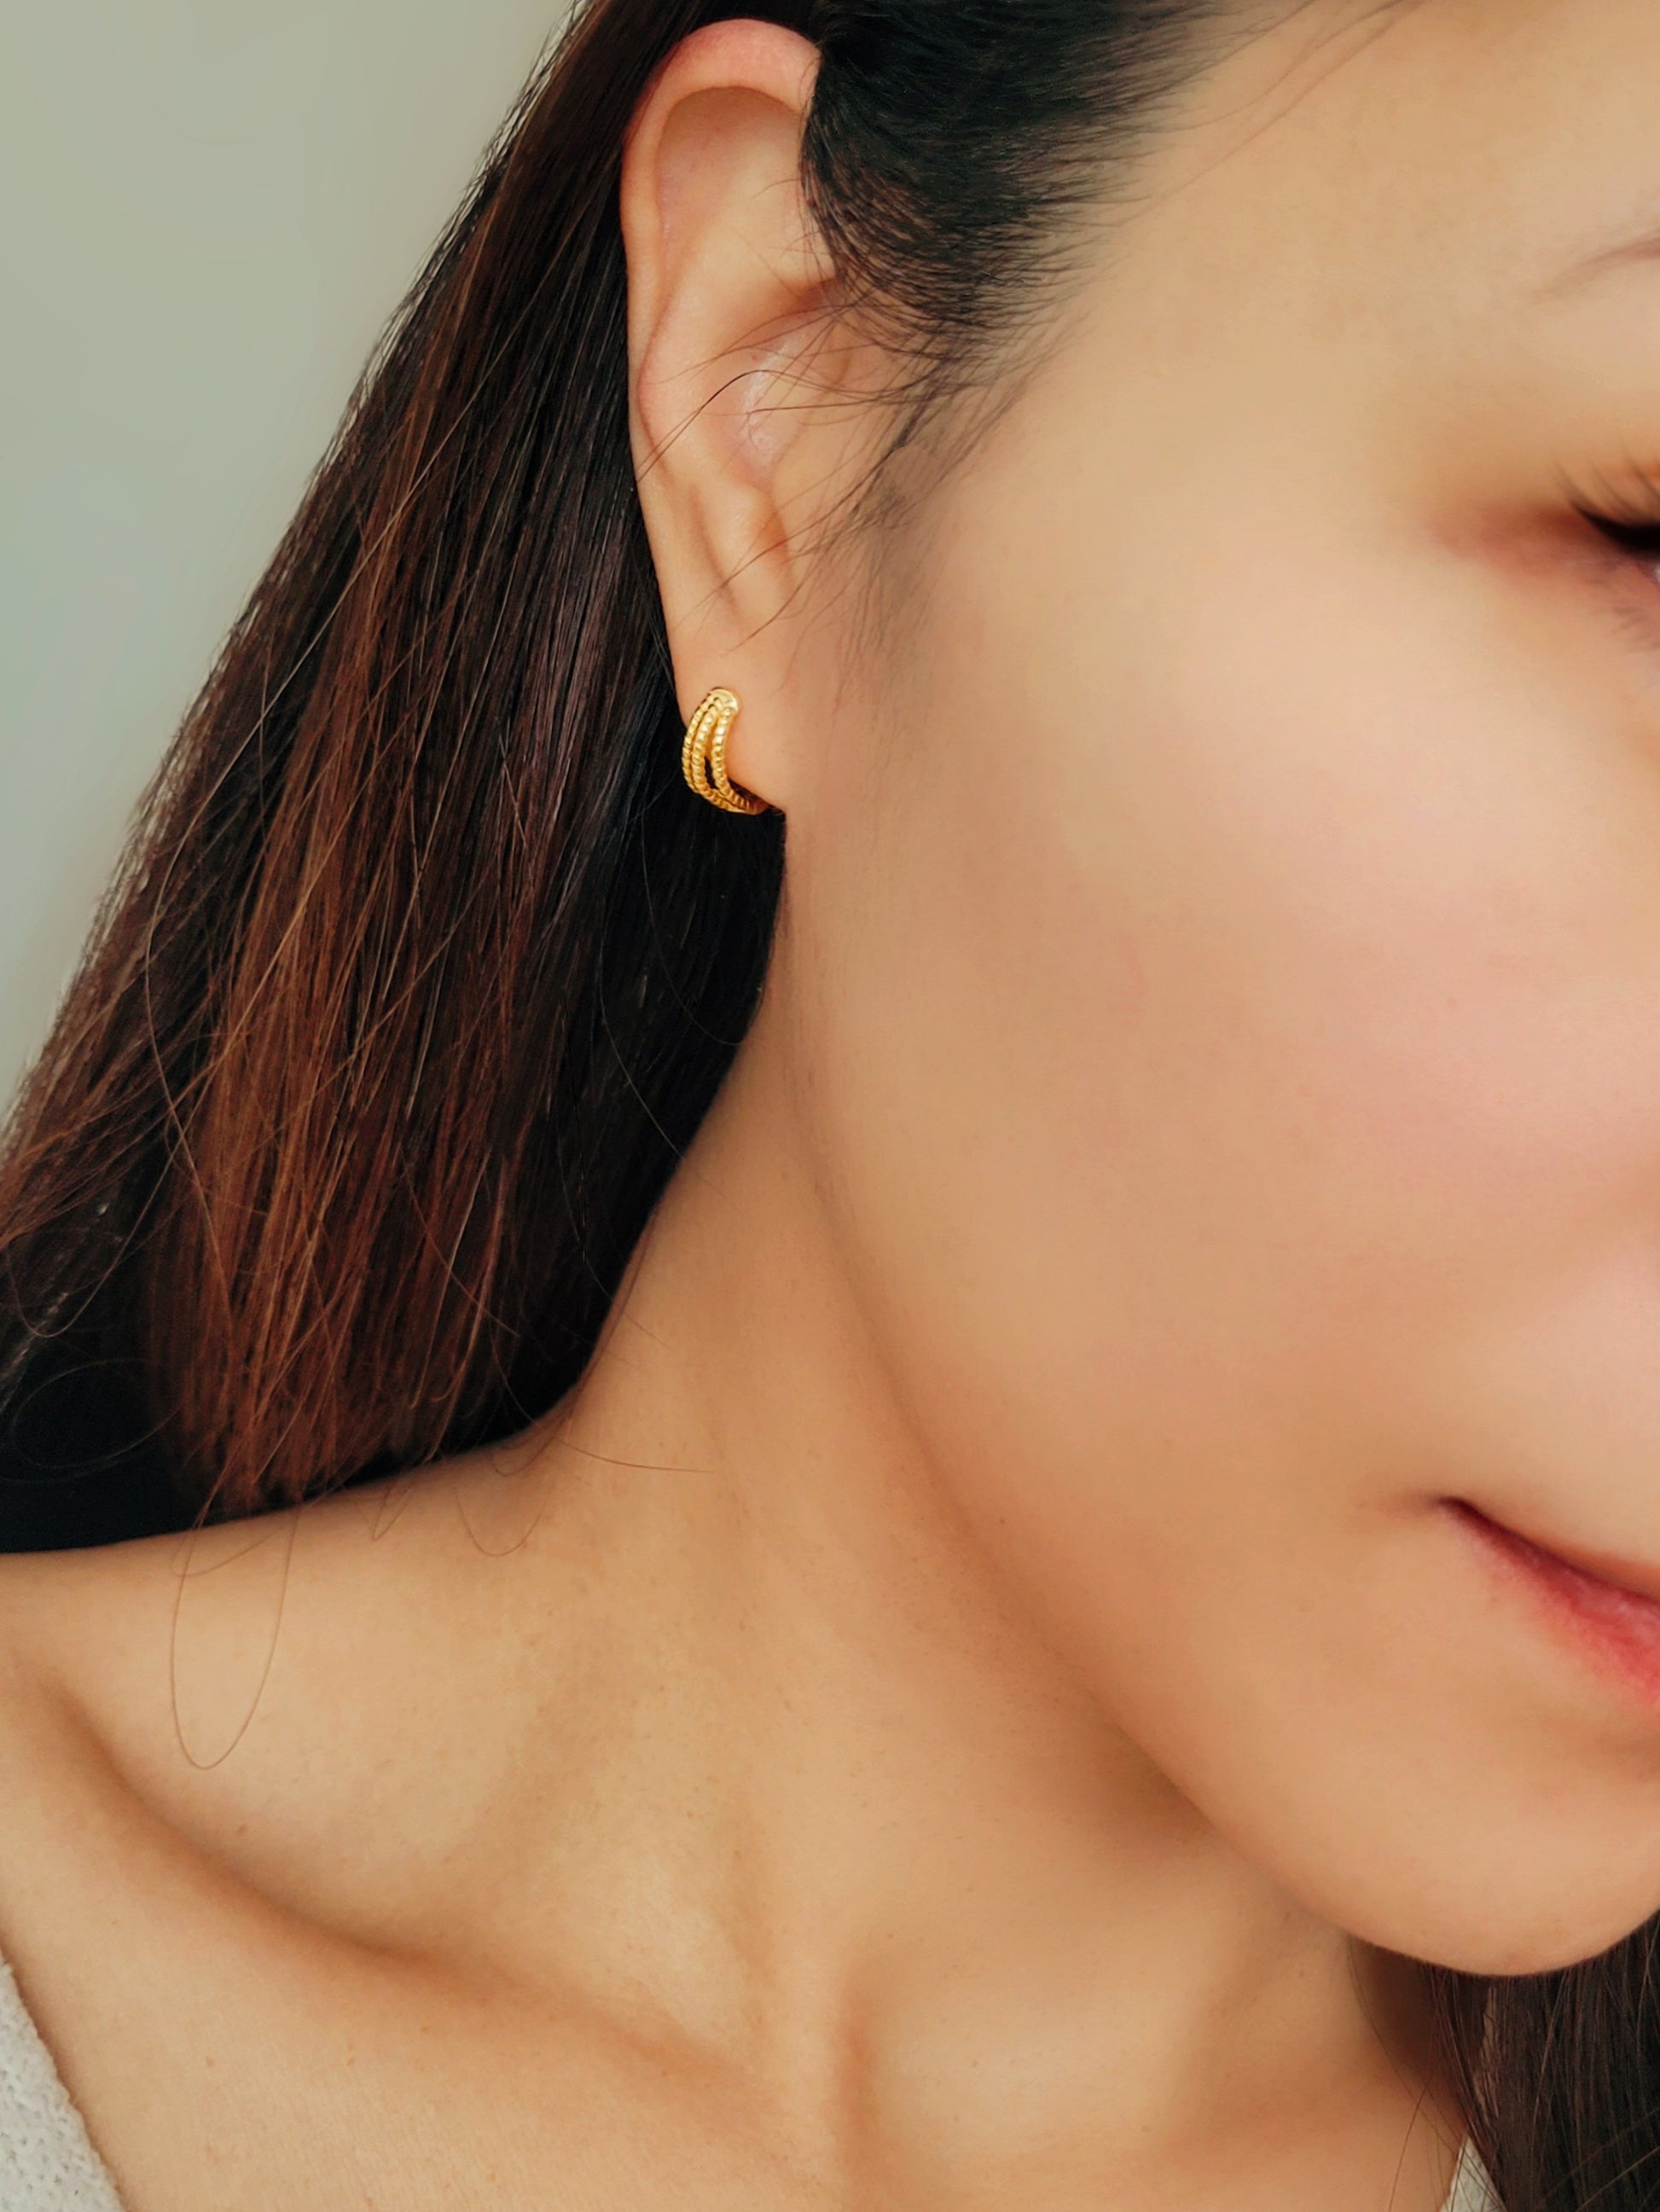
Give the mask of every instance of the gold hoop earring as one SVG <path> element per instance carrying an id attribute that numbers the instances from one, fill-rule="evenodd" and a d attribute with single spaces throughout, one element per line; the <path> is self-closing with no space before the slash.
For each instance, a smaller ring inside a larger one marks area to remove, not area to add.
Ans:
<path id="1" fill-rule="evenodd" d="M 709 692 L 696 710 L 686 729 L 682 754 L 683 774 L 691 790 L 725 811 L 756 816 L 771 811 L 769 805 L 730 782 L 725 763 L 727 742 L 742 704 L 732 691 L 719 687 Z"/>

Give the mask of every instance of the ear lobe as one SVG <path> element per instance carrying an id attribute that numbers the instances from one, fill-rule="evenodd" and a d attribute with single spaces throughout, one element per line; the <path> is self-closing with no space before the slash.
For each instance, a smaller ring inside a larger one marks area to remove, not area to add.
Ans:
<path id="1" fill-rule="evenodd" d="M 811 404 L 836 350 L 821 343 L 832 307 L 830 260 L 806 206 L 800 171 L 800 143 L 818 65 L 817 50 L 794 33 L 761 22 L 723 22 L 696 33 L 674 52 L 641 105 L 624 155 L 621 213 L 629 261 L 631 422 L 642 498 L 684 707 L 720 683 L 758 698 L 770 687 L 740 665 L 745 646 L 790 599 L 811 528 L 813 491 L 836 475 L 836 444 L 848 442 L 848 410 Z"/>

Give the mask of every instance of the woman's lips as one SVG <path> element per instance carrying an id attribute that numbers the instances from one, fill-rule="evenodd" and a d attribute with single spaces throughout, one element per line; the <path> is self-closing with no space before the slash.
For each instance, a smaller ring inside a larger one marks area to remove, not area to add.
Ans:
<path id="1" fill-rule="evenodd" d="M 1660 1709 L 1660 1569 L 1578 1551 L 1572 1559 L 1541 1545 L 1496 1522 L 1464 1501 L 1450 1501 L 1455 1513 L 1496 1563 L 1527 1584 L 1558 1629 L 1606 1674 L 1612 1674 L 1651 1705 Z"/>

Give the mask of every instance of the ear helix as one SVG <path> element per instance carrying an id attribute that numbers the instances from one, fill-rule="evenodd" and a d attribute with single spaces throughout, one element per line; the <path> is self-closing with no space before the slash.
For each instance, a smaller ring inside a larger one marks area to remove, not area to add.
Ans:
<path id="1" fill-rule="evenodd" d="M 686 729 L 682 752 L 683 772 L 689 787 L 701 797 L 726 811 L 755 816 L 774 811 L 768 803 L 732 784 L 726 769 L 726 748 L 730 732 L 742 708 L 739 697 L 728 690 L 712 689 L 695 712 Z"/>

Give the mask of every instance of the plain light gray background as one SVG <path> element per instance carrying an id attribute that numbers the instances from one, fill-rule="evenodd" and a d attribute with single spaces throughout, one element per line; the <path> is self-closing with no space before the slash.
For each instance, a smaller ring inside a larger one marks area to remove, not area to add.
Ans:
<path id="1" fill-rule="evenodd" d="M 51 7 L 0 6 L 0 1102 L 37 1046 L 83 936 L 131 808 L 325 447 L 362 362 L 563 11 L 560 0 L 53 0 Z"/>

